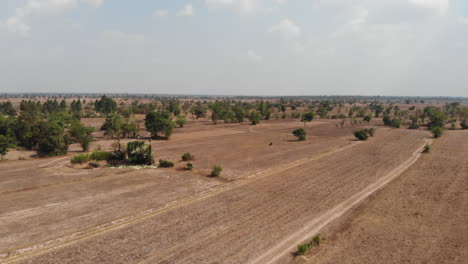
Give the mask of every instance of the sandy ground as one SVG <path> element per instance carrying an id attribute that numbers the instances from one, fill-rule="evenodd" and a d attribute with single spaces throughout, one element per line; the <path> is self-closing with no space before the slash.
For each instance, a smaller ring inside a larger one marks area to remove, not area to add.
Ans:
<path id="1" fill-rule="evenodd" d="M 16 161 L 0 164 L 3 173 L 0 182 L 0 220 L 4 223 L 0 230 L 0 258 L 5 262 L 32 263 L 265 263 L 273 257 L 264 253 L 283 244 L 273 256 L 283 256 L 283 252 L 300 241 L 304 234 L 289 239 L 321 216 L 395 173 L 395 169 L 408 162 L 429 136 L 425 131 L 379 128 L 376 137 L 364 142 L 352 141 L 351 128 L 337 129 L 335 123 L 319 122 L 306 128 L 311 136 L 307 142 L 293 141 L 290 131 L 303 123 L 288 121 L 271 121 L 258 126 L 237 126 L 225 125 L 207 130 L 187 127 L 186 135 L 174 136 L 174 140 L 153 143 L 160 157 L 176 159 L 185 151 L 193 152 L 197 158 L 194 164 L 198 171 L 191 173 L 172 169 L 118 170 L 107 168 L 80 170 L 67 167 L 68 157 L 25 161 Z M 226 173 L 219 179 L 206 178 L 206 173 L 214 163 L 223 165 Z M 221 129 L 210 136 L 210 130 Z M 226 134 L 226 129 L 239 132 Z"/>
<path id="2" fill-rule="evenodd" d="M 467 227 L 468 211 L 468 139 L 466 131 L 449 131 L 440 139 L 434 141 L 431 153 L 422 155 L 420 159 L 396 180 L 354 210 L 348 215 L 329 227 L 324 233 L 327 239 L 322 247 L 314 250 L 305 257 L 299 257 L 290 263 L 449 263 L 458 264 L 465 263 L 468 259 L 468 231 Z"/>

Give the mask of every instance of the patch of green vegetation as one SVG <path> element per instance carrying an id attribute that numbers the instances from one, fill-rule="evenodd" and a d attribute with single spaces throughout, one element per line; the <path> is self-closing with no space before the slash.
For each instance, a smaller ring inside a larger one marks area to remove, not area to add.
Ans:
<path id="1" fill-rule="evenodd" d="M 220 175 L 222 171 L 222 167 L 217 165 L 215 166 L 214 166 L 210 174 L 210 177 L 216 177 L 220 176 Z"/>

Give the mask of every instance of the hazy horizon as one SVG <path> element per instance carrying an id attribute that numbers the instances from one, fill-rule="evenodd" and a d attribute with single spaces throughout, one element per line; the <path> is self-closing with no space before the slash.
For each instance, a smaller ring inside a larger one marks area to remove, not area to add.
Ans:
<path id="1" fill-rule="evenodd" d="M 214 0 L 133 1 L 114 0 L 5 0 L 0 3 L 0 67 L 3 73 L 0 79 L 0 93 L 112 93 L 239 96 L 413 96 L 468 97 L 468 2 L 463 0 Z"/>

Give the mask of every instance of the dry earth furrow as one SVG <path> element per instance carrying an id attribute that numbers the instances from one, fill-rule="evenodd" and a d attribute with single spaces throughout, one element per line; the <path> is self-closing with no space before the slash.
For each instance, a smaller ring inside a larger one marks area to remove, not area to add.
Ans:
<path id="1" fill-rule="evenodd" d="M 371 141 L 329 156 L 329 163 L 322 163 L 323 159 L 293 167 L 288 170 L 257 179 L 227 192 L 222 192 L 204 199 L 157 214 L 131 225 L 32 258 L 28 263 L 54 263 L 60 259 L 60 263 L 134 263 L 142 261 L 156 262 L 163 259 L 167 263 L 195 263 L 206 262 L 247 263 L 288 235 L 301 229 L 304 224 L 335 207 L 348 198 L 369 187 L 366 177 L 383 178 L 411 155 L 423 142 L 424 132 L 416 131 L 389 130 L 385 134 Z M 349 189 L 346 183 L 336 190 L 324 192 L 320 190 L 335 186 L 336 181 L 351 180 L 356 183 Z M 362 166 L 363 160 L 368 160 L 369 164 L 389 158 L 386 168 L 374 169 L 375 165 Z M 322 166 L 328 166 L 339 163 L 342 171 L 325 172 L 320 175 L 313 172 L 323 170 Z M 361 154 L 376 146 L 385 147 L 385 151 L 371 156 Z M 352 167 L 362 167 L 362 172 L 351 175 L 347 173 Z M 401 136 L 400 140 L 387 141 L 385 136 Z M 205 242 L 200 244 L 197 238 Z M 180 249 L 180 245 L 187 246 Z M 408 134 L 412 136 L 403 137 Z"/>
<path id="2" fill-rule="evenodd" d="M 425 154 L 396 180 L 377 193 L 367 202 L 359 206 L 348 216 L 340 220 L 338 225 L 327 231 L 329 238 L 320 251 L 316 252 L 304 259 L 295 259 L 292 263 L 316 263 L 320 264 L 331 263 L 381 263 L 385 264 L 396 263 L 445 263 L 458 264 L 465 263 L 468 256 L 468 245 L 466 223 L 468 216 L 468 161 L 465 154 L 468 150 L 467 131 L 449 131 L 441 138 L 434 140 L 431 153 Z"/>
<path id="3" fill-rule="evenodd" d="M 17 253 L 13 252 L 8 253 L 9 257 L 7 261 L 13 260 L 20 256 L 45 249 L 52 248 L 99 234 L 117 228 L 121 227 L 126 225 L 167 211 L 176 208 L 180 207 L 192 202 L 207 198 L 248 183 L 259 178 L 267 176 L 277 172 L 270 172 L 261 174 L 255 177 L 251 177 L 241 180 L 235 182 L 226 186 L 218 188 L 218 189 L 197 195 L 196 198 L 184 199 L 170 203 L 159 209 L 152 208 L 133 216 L 118 220 L 81 231 L 70 235 L 66 237 L 61 237 L 51 241 L 46 242 L 42 245 L 36 245 L 26 248 L 16 250 Z M 351 144 L 341 149 L 339 149 L 313 157 L 313 158 L 304 160 L 303 163 L 308 162 L 334 154 L 335 152 L 342 151 L 357 144 Z M 280 171 L 286 170 L 299 164 L 295 163 L 291 165 L 288 164 L 278 169 Z"/>

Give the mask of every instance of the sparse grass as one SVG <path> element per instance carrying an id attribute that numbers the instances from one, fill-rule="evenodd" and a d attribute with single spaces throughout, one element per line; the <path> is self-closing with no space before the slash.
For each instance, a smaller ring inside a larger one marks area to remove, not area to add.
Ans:
<path id="1" fill-rule="evenodd" d="M 215 166 L 214 166 L 210 174 L 210 177 L 216 177 L 220 176 L 220 175 L 222 171 L 222 167 L 217 165 Z"/>

